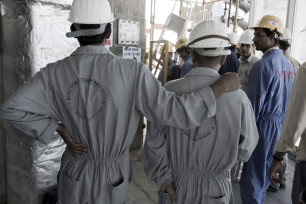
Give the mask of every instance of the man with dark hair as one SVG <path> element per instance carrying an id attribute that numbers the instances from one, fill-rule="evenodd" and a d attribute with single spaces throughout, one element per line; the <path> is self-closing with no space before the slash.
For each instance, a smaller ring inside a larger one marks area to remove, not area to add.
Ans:
<path id="1" fill-rule="evenodd" d="M 280 38 L 278 45 L 278 47 L 282 50 L 284 55 L 289 61 L 293 66 L 296 72 L 297 72 L 300 66 L 300 64 L 296 59 L 291 56 L 290 55 L 289 50 L 288 50 L 291 45 L 290 42 L 292 40 L 292 36 L 290 32 L 287 28 L 284 28 L 284 36 Z"/>
<path id="2" fill-rule="evenodd" d="M 231 45 L 228 49 L 231 51 L 230 55 L 228 55 L 225 62 L 218 71 L 220 75 L 223 75 L 224 73 L 231 72 L 238 72 L 239 64 L 239 62 L 236 53 L 236 48 L 238 40 L 238 37 L 236 33 L 235 32 L 231 32 L 229 35 L 229 40 L 230 38 Z"/>
<path id="3" fill-rule="evenodd" d="M 262 59 L 255 63 L 250 73 L 249 78 L 247 94 L 251 102 L 255 115 L 259 136 L 258 144 L 248 162 L 245 164 L 240 183 L 242 204 L 263 204 L 266 196 L 266 191 L 270 183 L 268 175 L 276 142 L 279 138 L 286 112 L 292 85 L 295 77 L 295 72 L 292 66 L 284 56 L 282 52 L 277 46 L 279 39 L 283 34 L 283 26 L 281 21 L 277 16 L 267 15 L 262 17 L 255 27 L 251 28 L 255 30 L 254 34 L 255 36 L 253 40 L 256 48 L 264 53 Z"/>
<path id="4" fill-rule="evenodd" d="M 73 24 L 67 36 L 78 38 L 80 45 L 72 55 L 56 62 L 49 64 L 35 75 L 32 80 L 16 91 L 1 107 L 1 117 L 14 127 L 29 136 L 47 144 L 54 139 L 54 132 L 57 131 L 67 144 L 66 150 L 63 154 L 58 181 L 58 204 L 119 204 L 128 203 L 128 189 L 131 178 L 131 165 L 129 157 L 129 148 L 135 134 L 141 114 L 152 122 L 185 128 L 189 128 L 201 125 L 206 118 L 215 114 L 216 104 L 215 99 L 224 92 L 238 88 L 239 80 L 236 74 L 229 74 L 210 86 L 199 90 L 187 95 L 177 96 L 161 87 L 158 81 L 145 65 L 134 60 L 114 56 L 105 46 L 105 41 L 111 34 L 110 22 L 114 20 L 108 0 L 73 0 L 69 19 Z"/>
<path id="5" fill-rule="evenodd" d="M 180 74 L 180 78 L 182 78 L 193 68 L 193 64 L 191 59 L 190 56 L 190 51 L 191 50 L 187 49 L 186 44 L 188 41 L 188 39 L 186 38 L 182 38 L 177 41 L 176 46 L 177 47 L 176 51 L 182 59 L 184 62 L 182 66 Z"/>

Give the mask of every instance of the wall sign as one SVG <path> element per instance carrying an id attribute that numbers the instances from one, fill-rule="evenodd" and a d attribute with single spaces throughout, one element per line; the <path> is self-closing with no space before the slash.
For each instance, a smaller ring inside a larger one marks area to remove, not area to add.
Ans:
<path id="1" fill-rule="evenodd" d="M 135 45 L 139 45 L 139 35 L 140 23 L 136 21 L 131 21 L 123 20 L 119 19 L 118 39 L 118 44 Z"/>

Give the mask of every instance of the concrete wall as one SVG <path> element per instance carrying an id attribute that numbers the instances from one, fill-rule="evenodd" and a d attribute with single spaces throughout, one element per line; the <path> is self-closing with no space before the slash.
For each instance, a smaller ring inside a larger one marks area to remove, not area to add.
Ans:
<path id="1" fill-rule="evenodd" d="M 116 20 L 113 25 L 113 38 L 114 44 L 111 50 L 114 54 L 118 56 L 122 56 L 122 47 L 127 45 L 118 45 L 118 25 L 119 19 L 125 20 L 136 21 L 140 22 L 140 42 L 138 46 L 135 47 L 141 47 L 141 56 L 142 62 L 144 62 L 145 48 L 145 22 L 146 24 L 145 16 L 146 4 L 146 0 L 109 0 L 111 8 L 115 16 Z M 142 136 L 143 138 L 143 119 L 141 119 L 137 128 L 135 137 L 131 146 L 131 150 L 137 148 L 141 146 L 143 141 Z"/>

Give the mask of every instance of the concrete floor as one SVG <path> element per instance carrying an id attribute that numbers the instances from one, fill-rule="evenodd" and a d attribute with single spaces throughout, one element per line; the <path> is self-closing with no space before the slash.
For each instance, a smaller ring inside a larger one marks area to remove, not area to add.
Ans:
<path id="1" fill-rule="evenodd" d="M 159 190 L 158 186 L 154 182 L 150 181 L 143 170 L 142 155 L 142 149 L 138 149 L 131 152 L 131 157 L 133 173 L 133 178 L 131 182 L 130 188 L 129 197 L 130 204 L 156 204 L 158 199 L 157 195 Z M 266 199 L 265 204 L 291 204 L 291 192 L 293 179 L 294 165 L 295 165 L 293 160 L 289 159 L 289 162 L 287 170 L 288 175 L 287 178 L 287 186 L 285 189 L 281 189 L 275 193 L 271 192 L 267 192 L 267 196 Z M 239 192 L 240 191 L 239 187 L 239 183 L 233 183 L 234 204 L 241 204 Z"/>

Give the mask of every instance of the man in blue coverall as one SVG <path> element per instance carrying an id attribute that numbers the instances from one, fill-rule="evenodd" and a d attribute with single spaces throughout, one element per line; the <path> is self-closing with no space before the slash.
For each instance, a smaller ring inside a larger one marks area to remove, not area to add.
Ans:
<path id="1" fill-rule="evenodd" d="M 295 76 L 295 72 L 293 67 L 277 46 L 279 39 L 283 34 L 283 26 L 281 21 L 277 16 L 267 15 L 261 19 L 253 29 L 255 30 L 255 36 L 253 40 L 256 48 L 264 53 L 263 58 L 254 64 L 249 76 L 249 82 L 247 94 L 252 104 L 255 115 L 259 136 L 258 144 L 249 160 L 245 165 L 240 183 L 242 204 L 264 204 L 267 189 L 270 184 L 269 177 L 269 169 L 271 165 L 273 153 L 276 142 L 280 135 L 286 112 L 292 86 Z"/>
<path id="2" fill-rule="evenodd" d="M 193 67 L 193 65 L 192 61 L 190 57 L 190 52 L 184 44 L 183 46 L 177 49 L 176 51 L 180 56 L 184 62 L 184 63 L 181 69 L 180 78 L 183 78 Z"/>

